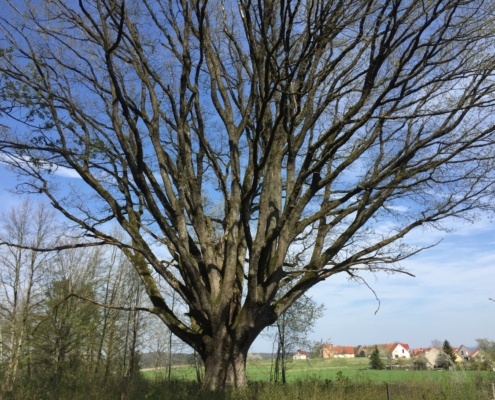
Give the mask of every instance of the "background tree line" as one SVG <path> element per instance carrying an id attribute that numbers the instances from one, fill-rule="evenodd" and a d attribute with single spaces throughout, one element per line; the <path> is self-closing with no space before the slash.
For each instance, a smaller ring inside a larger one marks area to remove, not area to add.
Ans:
<path id="1" fill-rule="evenodd" d="M 41 249 L 56 245 L 72 244 L 77 238 L 71 238 L 72 230 L 58 223 L 53 212 L 44 205 L 24 201 L 2 215 L 0 222 L 0 242 L 17 243 L 20 247 L 0 246 L 0 368 L 1 390 L 5 395 L 21 385 L 56 386 L 62 382 L 115 379 L 120 377 L 126 382 L 135 375 L 139 360 L 139 351 L 145 341 L 148 350 L 167 355 L 166 362 L 170 365 L 173 340 L 171 333 L 140 309 L 145 300 L 138 276 L 128 261 L 118 249 L 109 247 L 71 248 L 56 252 L 43 252 L 32 248 Z"/>

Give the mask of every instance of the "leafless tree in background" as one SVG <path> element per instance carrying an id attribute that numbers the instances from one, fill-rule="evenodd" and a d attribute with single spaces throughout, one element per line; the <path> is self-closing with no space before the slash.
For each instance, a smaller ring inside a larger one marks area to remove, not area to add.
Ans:
<path id="1" fill-rule="evenodd" d="M 318 304 L 309 296 L 303 295 L 287 310 L 277 319 L 274 327 L 276 330 L 275 338 L 276 344 L 276 356 L 274 361 L 272 379 L 276 382 L 286 383 L 288 358 L 296 352 L 298 348 L 309 350 L 312 345 L 307 337 L 312 331 L 317 320 L 323 316 L 324 304 Z M 308 357 L 310 356 L 308 351 Z"/>
<path id="2" fill-rule="evenodd" d="M 40 304 L 42 300 L 44 283 L 46 276 L 47 265 L 53 259 L 52 255 L 14 246 L 5 246 L 0 249 L 0 323 L 2 350 L 0 357 L 0 362 L 4 364 L 4 372 L 0 394 L 11 392 L 19 374 L 22 364 L 30 364 L 30 346 L 29 342 L 34 325 L 35 314 L 40 311 Z M 57 245 L 56 226 L 54 219 L 54 212 L 41 204 L 36 205 L 26 200 L 2 215 L 0 230 L 0 240 L 25 247 L 39 248 Z"/>
<path id="3" fill-rule="evenodd" d="M 136 271 L 116 247 L 75 248 L 83 242 L 70 243 L 75 239 L 66 238 L 72 231 L 62 226 L 56 218 L 53 211 L 43 204 L 22 200 L 19 204 L 4 212 L 1 219 L 0 232 L 0 241 L 11 244 L 0 247 L 0 356 L 1 383 L 0 395 L 8 396 L 27 381 L 59 382 L 66 377 L 73 382 L 84 376 L 90 379 L 96 373 L 104 379 L 111 377 L 122 377 L 129 381 L 135 373 L 134 369 L 138 363 L 138 350 L 143 337 L 143 324 L 137 316 L 143 293 Z M 55 253 L 33 249 L 48 249 L 59 245 L 65 249 Z M 99 307 L 108 304 L 113 308 Z"/>

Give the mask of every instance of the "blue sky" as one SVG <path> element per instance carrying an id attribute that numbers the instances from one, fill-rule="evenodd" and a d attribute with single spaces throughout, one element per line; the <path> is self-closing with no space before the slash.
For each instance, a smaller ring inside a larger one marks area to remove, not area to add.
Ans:
<path id="1" fill-rule="evenodd" d="M 381 303 L 377 312 L 378 303 L 373 294 L 365 285 L 349 281 L 344 274 L 334 276 L 310 291 L 314 300 L 325 305 L 325 315 L 317 322 L 311 339 L 329 341 L 339 345 L 373 344 L 398 341 L 407 343 L 413 348 L 430 346 L 433 339 L 448 340 L 454 346 L 476 346 L 476 338 L 495 338 L 495 302 L 489 301 L 490 296 L 495 299 L 495 224 L 485 217 L 472 224 L 457 220 L 448 224 L 453 231 L 446 234 L 435 230 L 418 230 L 411 236 L 411 240 L 423 243 L 433 243 L 443 238 L 441 243 L 401 263 L 415 278 L 402 274 L 367 274 L 366 280 L 376 293 Z M 270 342 L 258 340 L 253 347 L 252 352 L 270 350 Z"/>
<path id="2" fill-rule="evenodd" d="M 363 275 L 381 300 L 380 309 L 376 312 L 378 305 L 373 293 L 364 285 L 349 281 L 344 274 L 334 276 L 311 290 L 309 294 L 319 303 L 324 303 L 326 308 L 324 315 L 317 323 L 310 339 L 329 341 L 341 345 L 371 344 L 398 341 L 407 343 L 412 347 L 428 347 L 433 339 L 448 339 L 453 346 L 475 346 L 475 338 L 495 339 L 495 302 L 488 300 L 495 297 L 495 223 L 486 216 L 480 216 L 479 220 L 473 224 L 458 220 L 449 221 L 448 227 L 453 230 L 448 233 L 432 230 L 418 230 L 411 235 L 409 243 L 426 245 L 442 240 L 437 246 L 427 250 L 401 263 L 415 278 L 400 274 L 387 275 L 383 273 Z M 15 186 L 15 177 L 0 163 L 0 212 L 7 210 L 18 201 L 17 197 L 6 190 Z M 272 347 L 271 341 L 262 336 L 253 345 L 251 352 L 270 352 Z"/>

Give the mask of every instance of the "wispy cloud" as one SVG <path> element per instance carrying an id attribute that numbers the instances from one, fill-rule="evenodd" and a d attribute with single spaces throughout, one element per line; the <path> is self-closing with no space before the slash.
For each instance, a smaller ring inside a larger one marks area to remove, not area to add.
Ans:
<path id="1" fill-rule="evenodd" d="M 450 234 L 434 231 L 424 241 L 444 239 L 439 245 L 403 262 L 402 266 L 417 276 L 413 278 L 398 274 L 393 275 L 379 274 L 366 276 L 368 282 L 382 302 L 379 311 L 375 314 L 377 304 L 373 294 L 366 287 L 348 281 L 344 275 L 333 277 L 311 291 L 314 299 L 325 304 L 327 308 L 324 318 L 318 321 L 313 335 L 314 339 L 331 338 L 334 343 L 355 345 L 401 340 L 413 346 L 428 346 L 433 339 L 448 339 L 455 345 L 472 345 L 478 337 L 492 337 L 495 333 L 495 305 L 487 299 L 495 296 L 495 254 L 492 245 L 495 234 L 495 226 L 486 219 L 474 224 L 452 221 L 448 227 L 454 229 Z"/>
<path id="2" fill-rule="evenodd" d="M 77 179 L 81 179 L 78 173 L 74 170 L 63 166 L 59 166 L 38 160 L 36 167 L 45 172 L 61 177 L 66 178 Z M 8 166 L 9 164 L 15 163 L 19 165 L 23 164 L 33 166 L 35 165 L 30 158 L 26 157 L 19 157 L 11 155 L 4 154 L 0 154 L 0 165 Z M 2 175 L 3 175 L 7 178 L 10 174 L 5 171 Z"/>
<path id="3" fill-rule="evenodd" d="M 53 174 L 61 177 L 75 179 L 81 179 L 80 175 L 75 171 L 75 170 L 64 167 L 60 167 L 60 166 L 54 170 Z"/>

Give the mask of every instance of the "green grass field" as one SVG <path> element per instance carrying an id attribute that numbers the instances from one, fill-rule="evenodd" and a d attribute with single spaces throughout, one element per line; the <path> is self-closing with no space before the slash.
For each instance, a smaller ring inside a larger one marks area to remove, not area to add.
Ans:
<path id="1" fill-rule="evenodd" d="M 288 385 L 270 383 L 271 361 L 249 361 L 247 367 L 249 383 L 247 388 L 235 390 L 229 389 L 213 392 L 201 391 L 201 385 L 196 380 L 196 373 L 192 366 L 174 366 L 172 373 L 172 380 L 168 380 L 163 369 L 146 370 L 130 379 L 124 379 L 117 377 L 100 377 L 93 374 L 69 376 L 58 382 L 45 381 L 39 382 L 19 382 L 18 386 L 9 399 L 14 400 L 85 400 L 89 399 L 106 400 L 124 399 L 131 400 L 277 400 L 493 400 L 495 396 L 492 386 L 495 382 L 495 372 L 462 371 L 436 371 L 392 370 L 373 371 L 368 369 L 368 359 L 332 359 L 327 360 L 294 361 L 289 363 L 287 375 Z"/>
<path id="2" fill-rule="evenodd" d="M 272 364 L 269 360 L 248 362 L 247 373 L 250 384 L 248 390 L 210 394 L 199 392 L 199 385 L 193 381 L 197 378 L 192 366 L 178 366 L 173 368 L 172 375 L 173 380 L 167 386 L 163 370 L 149 370 L 142 373 L 159 393 L 173 393 L 174 399 L 189 399 L 194 394 L 194 399 L 217 400 L 236 400 L 240 399 L 253 400 L 330 400 L 386 400 L 491 400 L 495 398 L 492 387 L 495 382 L 495 373 L 489 372 L 457 370 L 453 371 L 369 370 L 369 359 L 364 358 L 356 359 L 318 359 L 306 361 L 302 360 L 288 362 L 287 385 L 276 385 L 269 383 Z"/>
<path id="3" fill-rule="evenodd" d="M 465 382 L 477 379 L 495 379 L 495 373 L 484 371 L 426 371 L 404 370 L 369 370 L 369 358 L 356 358 L 354 359 L 331 359 L 295 360 L 288 363 L 287 372 L 287 379 L 288 383 L 304 380 L 328 380 L 332 381 L 346 379 L 357 382 L 408 383 L 430 381 L 440 381 L 445 380 L 455 382 Z M 262 361 L 248 361 L 247 368 L 248 381 L 269 382 L 272 365 L 270 359 Z M 172 379 L 192 381 L 196 379 L 196 374 L 193 366 L 175 366 L 172 370 Z M 164 376 L 166 370 L 158 369 L 143 371 L 145 377 L 151 378 Z"/>

